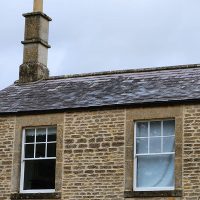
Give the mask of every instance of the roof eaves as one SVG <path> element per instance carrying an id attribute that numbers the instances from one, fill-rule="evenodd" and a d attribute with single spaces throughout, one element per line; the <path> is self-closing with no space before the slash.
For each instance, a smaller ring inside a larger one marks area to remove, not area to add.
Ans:
<path id="1" fill-rule="evenodd" d="M 113 104 L 94 106 L 79 107 L 67 108 L 52 109 L 38 110 L 29 110 L 10 112 L 0 112 L 0 116 L 3 115 L 18 115 L 37 114 L 58 113 L 64 112 L 83 111 L 87 109 L 89 112 L 89 110 L 106 109 L 111 109 L 116 108 L 120 109 L 125 108 L 147 107 L 160 106 L 165 106 L 181 104 L 181 105 L 186 104 L 191 104 L 200 103 L 200 98 L 198 99 L 185 99 L 181 100 L 175 99 L 177 100 L 156 101 L 148 101 L 133 103 L 117 104 Z"/>

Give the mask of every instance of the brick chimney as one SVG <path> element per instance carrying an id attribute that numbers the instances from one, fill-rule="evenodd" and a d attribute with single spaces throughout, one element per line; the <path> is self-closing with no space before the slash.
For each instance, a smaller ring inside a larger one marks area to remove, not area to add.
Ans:
<path id="1" fill-rule="evenodd" d="M 51 18 L 47 16 L 47 15 L 43 13 L 43 0 L 34 0 L 34 3 L 33 12 L 24 14 L 23 15 L 25 18 L 25 32 L 24 41 L 22 41 L 22 44 L 24 44 L 23 63 L 20 67 L 19 76 L 19 82 L 22 83 L 32 82 L 48 78 L 49 76 L 49 71 L 47 67 L 48 52 L 48 48 L 50 48 L 49 43 L 48 45 L 49 25 L 49 21 L 51 21 Z"/>

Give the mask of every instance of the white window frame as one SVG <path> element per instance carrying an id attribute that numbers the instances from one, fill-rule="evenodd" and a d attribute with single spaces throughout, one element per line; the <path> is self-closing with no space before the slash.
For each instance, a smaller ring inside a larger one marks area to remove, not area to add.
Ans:
<path id="1" fill-rule="evenodd" d="M 150 136 L 150 122 L 152 122 L 156 121 L 161 122 L 161 136 L 159 137 L 166 137 L 164 136 L 163 135 L 163 122 L 165 121 L 174 120 L 174 121 L 176 120 L 172 118 L 170 119 L 164 119 L 146 120 L 139 120 L 134 122 L 134 160 L 133 158 L 134 163 L 134 167 L 133 172 L 134 176 L 133 181 L 133 190 L 136 191 L 171 191 L 175 189 L 175 186 L 171 187 L 137 187 L 137 156 L 148 155 L 174 155 L 175 158 L 175 151 L 173 152 L 154 153 L 149 153 L 149 144 L 148 145 L 148 153 L 142 154 L 136 154 L 136 147 L 137 131 L 136 133 L 137 123 L 140 122 L 148 122 L 148 139 Z M 163 140 L 161 140 L 161 148 L 163 151 Z M 175 138 L 176 133 L 174 131 L 174 140 Z M 175 177 L 175 173 L 174 171 L 174 175 Z M 141 136 L 140 138 L 142 138 Z M 149 139 L 148 142 L 149 143 Z M 175 159 L 174 160 L 175 162 Z"/>
<path id="2" fill-rule="evenodd" d="M 55 189 L 51 189 L 31 190 L 24 190 L 24 177 L 25 161 L 30 160 L 50 160 L 55 159 L 56 161 L 56 157 L 47 157 L 47 149 L 46 147 L 45 150 L 45 157 L 43 158 L 35 158 L 35 153 L 36 147 L 35 149 L 36 144 L 41 144 L 57 143 L 57 141 L 49 142 L 47 142 L 47 137 L 48 131 L 47 133 L 48 128 L 57 127 L 55 126 L 44 126 L 40 127 L 32 127 L 24 128 L 22 132 L 22 145 L 21 162 L 21 168 L 20 185 L 20 193 L 54 193 L 55 191 Z M 38 128 L 45 128 L 46 130 L 46 141 L 44 142 L 38 142 L 36 143 L 36 129 L 40 129 Z M 29 129 L 35 129 L 35 139 L 33 143 L 25 143 L 25 131 Z M 25 158 L 25 144 L 34 144 L 34 158 Z M 47 147 L 47 145 L 45 146 Z M 57 135 L 57 132 L 56 133 Z"/>

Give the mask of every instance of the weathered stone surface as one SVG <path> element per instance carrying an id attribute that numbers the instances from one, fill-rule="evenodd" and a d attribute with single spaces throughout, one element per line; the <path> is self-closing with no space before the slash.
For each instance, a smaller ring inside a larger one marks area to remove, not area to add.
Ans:
<path id="1" fill-rule="evenodd" d="M 49 31 L 49 21 L 51 21 L 51 18 L 50 18 L 46 15 L 44 13 L 38 12 L 35 12 L 31 13 L 27 13 L 23 15 L 26 19 L 25 24 L 25 31 L 24 40 L 27 41 L 35 39 L 40 39 L 47 43 L 48 43 Z"/>
<path id="2" fill-rule="evenodd" d="M 0 120 L 0 200 L 8 200 L 10 199 L 11 189 L 11 182 L 13 163 L 13 146 L 14 142 L 15 122 L 15 117 L 1 117 Z"/>
<path id="3" fill-rule="evenodd" d="M 0 200 L 8 200 L 13 192 L 12 198 L 21 198 L 29 199 L 34 196 L 18 195 L 19 189 L 20 169 L 21 147 L 21 135 L 23 127 L 38 126 L 57 125 L 57 151 L 56 192 L 60 192 L 62 195 L 61 199 L 78 200 L 122 200 L 126 199 L 133 200 L 145 199 L 152 200 L 192 200 L 197 199 L 200 195 L 200 188 L 199 184 L 200 180 L 199 170 L 200 162 L 199 128 L 200 124 L 200 105 L 181 105 L 179 106 L 171 106 L 125 109 L 121 109 L 74 112 L 68 112 L 59 114 L 29 115 L 13 117 L 0 117 L 0 159 L 0 173 L 1 177 L 0 188 Z M 161 119 L 174 118 L 176 122 L 176 149 L 175 168 L 176 190 L 173 192 L 165 192 L 145 193 L 142 197 L 142 193 L 137 192 L 133 192 L 133 147 L 134 129 L 133 131 L 134 120 Z M 38 199 L 35 195 L 34 199 Z"/>
<path id="4" fill-rule="evenodd" d="M 190 200 L 199 199 L 200 195 L 200 142 L 200 107 L 199 105 L 195 105 L 193 106 L 185 106 L 184 109 L 184 127 L 183 125 L 184 132 L 184 136 L 183 157 L 183 180 L 184 196 L 184 200 Z"/>
<path id="5" fill-rule="evenodd" d="M 29 82 L 33 82 L 39 80 L 48 78 L 49 74 L 49 72 L 48 68 L 40 63 L 36 63 L 30 62 L 31 63 L 26 63 L 21 65 L 20 68 L 19 76 L 20 78 L 20 82 L 24 83 Z"/>
<path id="6" fill-rule="evenodd" d="M 14 135 L 14 142 L 13 149 L 14 153 L 13 158 L 13 165 L 11 183 L 11 193 L 14 194 L 13 199 L 15 195 L 18 199 L 21 195 L 17 195 L 20 191 L 20 180 L 21 158 L 22 136 L 23 127 L 33 127 L 52 126 L 56 126 L 57 128 L 56 151 L 56 173 L 55 186 L 56 192 L 61 192 L 62 188 L 62 184 L 63 162 L 63 140 L 64 128 L 63 130 L 64 124 L 64 113 L 59 114 L 37 115 L 22 116 L 16 117 L 15 131 L 13 137 Z M 47 197 L 47 194 L 46 196 L 44 195 L 43 197 Z M 53 195 L 56 196 L 58 195 Z"/>
<path id="7" fill-rule="evenodd" d="M 33 82 L 38 80 L 45 79 L 49 77 L 49 72 L 47 68 L 48 50 L 50 47 L 48 44 L 49 22 L 51 19 L 47 16 L 44 14 L 40 12 L 35 12 L 31 13 L 23 14 L 26 19 L 25 26 L 25 32 L 24 41 L 22 42 L 24 45 L 24 50 L 23 63 L 20 67 L 19 80 L 19 82 L 23 83 L 28 82 Z"/>
<path id="8" fill-rule="evenodd" d="M 172 106 L 146 107 L 135 108 L 131 109 L 126 109 L 126 112 L 125 139 L 126 137 L 125 144 L 125 196 L 128 198 L 133 198 L 130 200 L 136 200 L 140 198 L 148 198 L 152 200 L 157 200 L 162 198 L 167 199 L 170 197 L 175 199 L 172 200 L 179 200 L 180 196 L 182 196 L 182 164 L 183 130 L 183 108 L 180 104 L 176 106 Z M 175 181 L 175 192 L 147 192 L 145 193 L 133 191 L 134 185 L 134 140 L 135 135 L 134 130 L 134 122 L 140 120 L 150 120 L 152 119 L 156 120 L 165 119 L 175 119 L 175 133 L 176 137 L 175 142 L 176 140 L 175 161 L 175 171 L 174 175 Z"/>
<path id="9" fill-rule="evenodd" d="M 46 80 L 36 82 L 27 84 L 15 84 L 1 91 L 0 92 L 0 113 L 9 113 L 39 111 L 44 111 L 81 108 L 96 107 L 109 106 L 142 105 L 176 103 L 198 101 L 200 100 L 200 67 L 196 65 L 175 68 L 171 67 L 162 69 L 140 70 L 133 70 L 100 74 L 101 73 L 66 77 L 57 77 Z"/>
<path id="10" fill-rule="evenodd" d="M 162 197 L 167 197 L 165 198 L 172 197 L 182 197 L 183 195 L 183 194 L 182 190 L 174 190 L 172 191 L 139 191 L 125 192 L 124 194 L 125 198 L 132 198 L 130 197 L 138 198 L 142 198 L 149 197 L 147 198 Z"/>
<path id="11" fill-rule="evenodd" d="M 101 111 L 85 112 L 65 113 L 65 125 L 64 148 L 65 149 L 64 156 L 63 190 L 63 199 L 76 200 L 124 200 L 124 130 L 125 110 L 113 110 L 111 111 Z M 116 140 L 120 145 L 115 146 Z"/>
<path id="12" fill-rule="evenodd" d="M 10 199 L 13 200 L 23 200 L 28 199 L 32 200 L 35 199 L 40 200 L 44 199 L 48 200 L 53 199 L 61 199 L 61 193 L 43 193 L 39 194 L 41 193 L 31 194 L 21 194 L 17 193 L 15 194 L 11 194 L 11 195 Z"/>

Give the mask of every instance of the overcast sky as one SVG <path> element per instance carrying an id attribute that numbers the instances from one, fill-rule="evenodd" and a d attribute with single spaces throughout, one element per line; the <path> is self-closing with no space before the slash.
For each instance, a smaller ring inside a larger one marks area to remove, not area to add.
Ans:
<path id="1" fill-rule="evenodd" d="M 52 47 L 49 51 L 48 65 L 51 75 L 59 75 L 110 70 L 126 69 L 148 67 L 187 64 L 200 63 L 200 0 L 44 0 L 44 12 L 54 20 L 50 24 L 50 40 L 49 42 Z M 24 30 L 24 19 L 21 14 L 32 11 L 33 0 L 8 0 L 1 2 L 1 8 L 0 17 L 1 21 L 0 42 L 0 50 L 1 54 L 0 61 L 0 89 L 12 84 L 18 77 L 19 66 L 22 62 L 23 47 L 20 42 L 23 40 Z"/>

